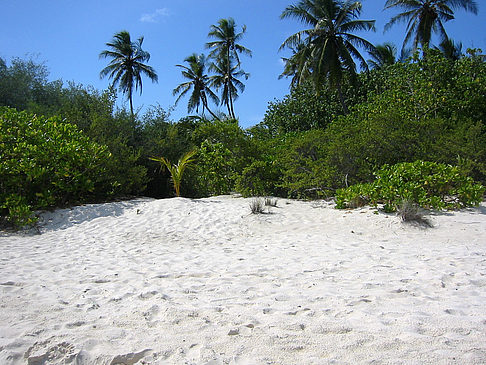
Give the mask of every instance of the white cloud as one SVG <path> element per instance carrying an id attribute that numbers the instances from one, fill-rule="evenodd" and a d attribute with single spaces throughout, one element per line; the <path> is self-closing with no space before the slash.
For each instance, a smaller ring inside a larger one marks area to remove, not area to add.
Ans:
<path id="1" fill-rule="evenodd" d="M 157 9 L 152 13 L 148 14 L 144 14 L 140 17 L 140 21 L 142 22 L 151 23 L 156 23 L 158 22 L 160 18 L 167 17 L 170 15 L 169 10 L 166 8 L 160 8 L 162 9 Z"/>

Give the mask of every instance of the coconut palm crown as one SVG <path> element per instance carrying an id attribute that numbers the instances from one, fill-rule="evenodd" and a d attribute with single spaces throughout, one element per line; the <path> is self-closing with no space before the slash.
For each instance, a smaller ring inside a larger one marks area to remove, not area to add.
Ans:
<path id="1" fill-rule="evenodd" d="M 362 68 L 368 69 L 366 61 L 359 51 L 358 47 L 368 50 L 374 49 L 373 45 L 362 37 L 356 36 L 354 32 L 374 30 L 375 20 L 359 20 L 362 7 L 361 1 L 315 0 L 301 0 L 297 3 L 289 6 L 282 12 L 281 19 L 295 18 L 309 27 L 292 35 L 283 42 L 280 49 L 289 48 L 294 50 L 294 55 L 287 61 L 292 63 L 283 71 L 286 76 L 295 71 L 294 79 L 300 82 L 308 76 L 313 79 L 317 90 L 324 84 L 324 80 L 328 79 L 331 85 L 337 88 L 345 113 L 347 110 L 341 88 L 342 81 L 345 73 L 355 76 L 357 72 L 355 60 L 359 61 Z"/>
<path id="2" fill-rule="evenodd" d="M 385 26 L 385 32 L 398 22 L 407 22 L 407 26 L 406 35 L 403 44 L 404 49 L 411 41 L 414 51 L 420 46 L 424 49 L 429 48 L 431 39 L 433 33 L 438 33 L 442 41 L 446 40 L 448 37 L 444 27 L 444 23 L 454 19 L 454 10 L 461 8 L 474 14 L 478 14 L 478 7 L 476 1 L 472 0 L 387 0 L 385 4 L 385 9 L 398 8 L 404 11 L 393 17 Z"/>
<path id="3" fill-rule="evenodd" d="M 215 39 L 215 40 L 205 43 L 207 48 L 211 49 L 209 56 L 214 59 L 223 58 L 234 58 L 237 62 L 237 66 L 240 66 L 239 54 L 244 54 L 251 57 L 253 53 L 249 49 L 237 43 L 241 40 L 246 31 L 246 26 L 242 26 L 242 31 L 238 33 L 234 19 L 230 17 L 227 19 L 220 19 L 217 25 L 211 25 L 208 37 Z"/>
<path id="4" fill-rule="evenodd" d="M 374 50 L 370 51 L 369 54 L 372 58 L 368 60 L 368 64 L 371 69 L 381 69 L 387 66 L 393 65 L 397 62 L 403 62 L 412 55 L 410 49 L 403 49 L 398 57 L 397 47 L 393 44 L 389 42 L 385 42 L 384 44 L 376 45 Z"/>
<path id="5" fill-rule="evenodd" d="M 120 90 L 127 95 L 130 104 L 130 108 L 132 119 L 134 115 L 133 108 L 133 90 L 140 90 L 140 95 L 142 92 L 142 75 L 146 76 L 154 82 L 158 82 L 158 77 L 155 71 L 152 67 L 145 64 L 150 58 L 150 54 L 142 49 L 142 45 L 144 38 L 143 36 L 132 42 L 128 31 L 122 31 L 115 34 L 111 42 L 105 44 L 110 48 L 101 52 L 99 58 L 111 58 L 109 64 L 100 73 L 101 78 L 108 76 L 112 81 L 113 86 L 119 85 Z"/>
<path id="6" fill-rule="evenodd" d="M 198 114 L 201 103 L 203 116 L 206 108 L 210 114 L 217 119 L 219 118 L 210 110 L 208 103 L 208 98 L 212 100 L 215 104 L 219 104 L 219 99 L 209 86 L 210 81 L 209 76 L 205 73 L 207 62 L 206 58 L 204 54 L 198 54 L 194 53 L 184 60 L 189 66 L 179 65 L 175 66 L 182 68 L 182 74 L 188 81 L 177 86 L 173 91 L 173 95 L 179 94 L 176 103 L 192 89 L 192 92 L 189 98 L 188 105 L 188 112 L 191 112 L 195 109 Z"/>

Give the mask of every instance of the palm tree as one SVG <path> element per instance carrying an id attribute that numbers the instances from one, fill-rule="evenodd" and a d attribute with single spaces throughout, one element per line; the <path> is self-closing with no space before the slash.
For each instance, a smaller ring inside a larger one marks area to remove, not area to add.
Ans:
<path id="1" fill-rule="evenodd" d="M 238 91 L 243 92 L 246 86 L 237 78 L 243 77 L 247 80 L 249 78 L 249 74 L 245 72 L 236 65 L 232 65 L 232 59 L 224 58 L 218 59 L 215 63 L 211 63 L 210 70 L 215 74 L 210 77 L 211 81 L 211 86 L 221 90 L 221 104 L 224 104 L 227 108 L 228 114 L 231 118 L 236 119 L 233 102 L 238 98 Z"/>
<path id="2" fill-rule="evenodd" d="M 223 89 L 222 102 L 227 106 L 231 117 L 235 118 L 233 102 L 235 93 L 230 91 L 232 88 L 230 83 L 238 77 L 244 75 L 247 79 L 249 74 L 239 70 L 241 65 L 239 54 L 243 53 L 251 57 L 252 53 L 249 49 L 237 43 L 241 40 L 246 30 L 246 26 L 242 26 L 242 31 L 238 33 L 236 29 L 236 24 L 232 17 L 227 19 L 220 19 L 217 25 L 211 25 L 208 37 L 216 39 L 207 43 L 206 47 L 211 49 L 209 55 L 214 61 L 211 68 L 221 76 L 225 76 L 225 82 L 218 81 L 213 84 L 215 85 L 219 84 Z M 235 72 L 240 73 L 239 75 L 234 75 Z"/>
<path id="3" fill-rule="evenodd" d="M 282 58 L 285 64 L 284 70 L 280 76 L 279 74 L 279 79 L 286 77 L 292 77 L 291 81 L 290 88 L 295 88 L 311 77 L 312 71 L 311 59 L 311 50 L 308 46 L 307 48 L 304 43 L 300 43 L 294 48 L 292 48 L 292 56 L 289 58 Z"/>
<path id="4" fill-rule="evenodd" d="M 101 58 L 112 58 L 109 63 L 100 73 L 100 79 L 108 75 L 110 79 L 113 79 L 112 86 L 119 84 L 120 90 L 127 95 L 129 101 L 132 118 L 134 118 L 133 105 L 133 89 L 140 90 L 140 95 L 142 92 L 142 75 L 149 77 L 154 82 L 158 82 L 158 77 L 155 71 L 152 67 L 145 64 L 150 58 L 150 54 L 142 50 L 143 36 L 134 42 L 131 41 L 129 32 L 124 31 L 115 34 L 112 41 L 105 44 L 111 49 L 102 51 L 99 56 Z"/>
<path id="5" fill-rule="evenodd" d="M 238 68 L 240 65 L 239 53 L 245 54 L 251 57 L 253 53 L 249 49 L 237 43 L 241 40 L 246 30 L 246 26 L 242 26 L 242 31 L 239 33 L 236 32 L 236 25 L 234 19 L 230 17 L 227 19 L 221 19 L 218 21 L 218 25 L 211 25 L 208 37 L 217 39 L 206 43 L 206 47 L 212 50 L 209 55 L 211 58 L 216 59 L 224 57 L 236 59 Z"/>
<path id="6" fill-rule="evenodd" d="M 440 51 L 444 56 L 446 58 L 450 60 L 456 61 L 460 59 L 462 56 L 462 42 L 456 43 L 451 39 L 449 38 L 445 40 L 444 40 L 440 43 L 438 47 L 434 47 L 435 49 Z"/>
<path id="7" fill-rule="evenodd" d="M 476 1 L 472 0 L 387 0 L 385 4 L 385 9 L 399 8 L 405 11 L 393 17 L 385 26 L 385 31 L 398 22 L 407 21 L 407 31 L 403 46 L 404 48 L 413 38 L 413 49 L 416 50 L 420 45 L 424 49 L 429 49 L 432 33 L 438 33 L 440 37 L 444 40 L 448 38 L 444 27 L 444 23 L 454 19 L 454 9 L 461 8 L 477 15 L 478 9 Z"/>
<path id="8" fill-rule="evenodd" d="M 398 62 L 404 62 L 411 54 L 411 49 L 402 49 L 400 56 L 398 57 L 397 53 L 397 49 L 395 45 L 391 43 L 387 42 L 381 45 L 376 45 L 374 50 L 370 51 L 369 54 L 372 58 L 368 62 L 369 67 L 373 69 L 381 69 L 387 66 L 392 65 Z"/>
<path id="9" fill-rule="evenodd" d="M 184 60 L 190 66 L 180 65 L 175 65 L 183 69 L 181 72 L 184 77 L 190 81 L 182 83 L 173 90 L 173 96 L 179 94 L 175 104 L 188 92 L 192 89 L 192 93 L 189 99 L 188 106 L 188 112 L 192 112 L 195 108 L 197 113 L 199 113 L 199 107 L 202 103 L 202 113 L 203 115 L 206 108 L 214 118 L 218 119 L 216 115 L 211 111 L 208 105 L 208 96 L 215 104 L 219 104 L 219 99 L 209 86 L 209 78 L 205 73 L 206 66 L 207 64 L 205 54 L 200 54 L 198 55 L 194 53 Z"/>
<path id="10" fill-rule="evenodd" d="M 375 47 L 366 40 L 353 34 L 351 32 L 370 30 L 375 30 L 374 26 L 375 20 L 358 20 L 362 7 L 361 1 L 315 0 L 301 0 L 295 5 L 288 6 L 281 15 L 281 19 L 288 18 L 296 18 L 310 27 L 298 32 L 286 39 L 279 49 L 288 48 L 298 50 L 289 60 L 296 66 L 289 66 L 289 70 L 295 70 L 298 79 L 302 79 L 307 72 L 313 78 L 317 92 L 324 83 L 324 78 L 328 79 L 331 85 L 336 87 L 345 113 L 348 112 L 344 99 L 341 86 L 344 75 L 347 71 L 353 78 L 356 74 L 356 65 L 353 57 L 360 61 L 361 67 L 367 70 L 367 63 L 356 47 L 361 47 L 371 51 Z"/>

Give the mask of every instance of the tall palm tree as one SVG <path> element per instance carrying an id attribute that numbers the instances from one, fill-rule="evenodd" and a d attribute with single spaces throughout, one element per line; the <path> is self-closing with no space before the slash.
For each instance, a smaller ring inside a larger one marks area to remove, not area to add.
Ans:
<path id="1" fill-rule="evenodd" d="M 363 68 L 367 70 L 367 63 L 356 47 L 361 47 L 367 50 L 371 50 L 375 47 L 366 40 L 353 34 L 353 32 L 360 31 L 374 30 L 374 20 L 358 20 L 362 7 L 361 1 L 317 0 L 300 0 L 297 4 L 289 6 L 282 12 L 281 19 L 290 18 L 295 18 L 306 24 L 309 28 L 298 32 L 287 38 L 279 49 L 290 48 L 298 51 L 290 58 L 290 62 L 295 62 L 296 66 L 291 66 L 290 70 L 294 67 L 296 73 L 304 72 L 309 73 L 313 80 L 317 91 L 324 83 L 324 79 L 328 79 L 331 85 L 336 87 L 345 113 L 349 112 L 343 96 L 341 85 L 345 73 L 349 73 L 353 78 L 356 74 L 356 66 L 354 58 L 358 60 Z"/>
<path id="2" fill-rule="evenodd" d="M 142 92 L 142 75 L 146 76 L 154 82 L 158 82 L 158 77 L 155 71 L 152 67 L 145 64 L 150 58 L 150 54 L 142 49 L 143 36 L 132 42 L 128 31 L 122 31 L 115 34 L 112 41 L 105 44 L 111 49 L 102 51 L 99 56 L 101 58 L 111 58 L 109 63 L 100 73 L 100 78 L 107 76 L 113 80 L 112 85 L 115 86 L 119 84 L 120 90 L 127 95 L 129 101 L 132 118 L 134 118 L 133 105 L 133 89 L 137 90 L 140 89 L 140 95 Z"/>
<path id="3" fill-rule="evenodd" d="M 380 45 L 376 45 L 374 50 L 370 51 L 369 54 L 372 58 L 368 60 L 369 67 L 373 69 L 381 69 L 387 66 L 395 64 L 397 62 L 402 62 L 406 60 L 411 54 L 411 50 L 407 48 L 408 49 L 402 49 L 400 56 L 398 56 L 397 49 L 395 45 L 391 43 L 387 42 Z"/>
<path id="4" fill-rule="evenodd" d="M 246 30 L 246 26 L 243 26 L 241 32 L 237 33 L 236 26 L 234 19 L 230 17 L 227 19 L 220 19 L 217 25 L 211 25 L 208 37 L 216 39 L 205 44 L 207 48 L 212 49 L 209 55 L 211 58 L 215 59 L 224 57 L 236 59 L 238 68 L 240 65 L 239 53 L 247 55 L 251 57 L 253 53 L 249 49 L 237 43 L 241 40 Z"/>
<path id="5" fill-rule="evenodd" d="M 407 31 L 405 39 L 403 43 L 403 48 L 413 39 L 413 49 L 416 50 L 420 46 L 424 49 L 429 49 L 432 33 L 438 33 L 442 40 L 448 39 L 443 23 L 454 19 L 454 10 L 460 8 L 473 13 L 477 15 L 478 9 L 476 1 L 472 0 L 387 0 L 385 4 L 385 9 L 399 8 L 405 11 L 393 17 L 385 26 L 385 31 L 395 24 L 402 21 L 407 22 Z"/>
<path id="6" fill-rule="evenodd" d="M 182 65 L 175 65 L 178 67 L 182 68 L 181 74 L 190 81 L 188 81 L 181 84 L 173 90 L 173 96 L 179 94 L 176 103 L 188 92 L 192 89 L 192 93 L 188 102 L 188 112 L 191 112 L 195 109 L 198 114 L 199 112 L 199 107 L 202 103 L 202 115 L 205 109 L 215 118 L 218 119 L 216 115 L 211 111 L 208 105 L 208 96 L 215 104 L 219 104 L 219 99 L 209 86 L 209 78 L 205 71 L 207 63 L 206 58 L 204 54 L 196 54 L 194 53 L 185 59 L 184 62 L 188 63 L 188 66 Z"/>
<path id="7" fill-rule="evenodd" d="M 206 47 L 211 49 L 209 55 L 214 61 L 211 68 L 220 76 L 224 75 L 226 79 L 224 83 L 219 81 L 214 83 L 214 85 L 220 84 L 223 88 L 222 101 L 228 108 L 231 117 L 235 118 L 233 102 L 235 93 L 229 91 L 233 89 L 230 84 L 235 78 L 244 75 L 247 79 L 249 74 L 242 71 L 238 76 L 233 73 L 239 73 L 241 64 L 239 54 L 244 54 L 252 57 L 252 51 L 238 43 L 242 38 L 246 30 L 246 26 L 242 26 L 242 31 L 238 33 L 235 22 L 233 18 L 219 20 L 217 25 L 211 25 L 208 37 L 215 40 L 206 43 Z M 228 98 L 226 101 L 224 94 Z M 243 91 L 244 88 L 239 90 Z"/>
<path id="8" fill-rule="evenodd" d="M 234 110 L 234 102 L 238 97 L 238 91 L 243 92 L 246 86 L 237 78 L 244 77 L 248 80 L 249 74 L 245 72 L 237 65 L 233 65 L 234 60 L 223 57 L 217 60 L 211 64 L 210 69 L 214 74 L 214 75 L 210 77 L 211 81 L 211 86 L 221 90 L 221 104 L 224 104 L 227 108 L 228 114 L 231 118 L 236 119 L 236 116 Z"/>

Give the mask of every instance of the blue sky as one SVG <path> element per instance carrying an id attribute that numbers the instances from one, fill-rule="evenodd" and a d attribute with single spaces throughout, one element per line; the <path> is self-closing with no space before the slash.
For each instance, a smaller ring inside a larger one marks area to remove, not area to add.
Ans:
<path id="1" fill-rule="evenodd" d="M 243 0 L 239 1 L 217 0 L 82 0 L 0 0 L 0 7 L 2 14 L 0 25 L 0 56 L 8 62 L 14 57 L 26 58 L 33 55 L 37 61 L 45 63 L 50 72 L 50 80 L 60 79 L 93 86 L 98 89 L 105 89 L 109 83 L 108 79 L 99 80 L 99 72 L 109 61 L 99 59 L 98 55 L 117 31 L 128 30 L 133 39 L 144 36 L 144 49 L 151 54 L 150 64 L 159 74 L 159 84 L 153 84 L 147 79 L 143 79 L 143 94 L 134 96 L 134 106 L 144 108 L 158 103 L 165 109 L 173 106 L 176 98 L 172 96 L 172 90 L 179 84 L 184 81 L 176 64 L 183 63 L 184 58 L 194 52 L 208 52 L 204 47 L 210 26 L 222 18 L 233 17 L 238 26 L 245 24 L 248 30 L 241 43 L 253 51 L 253 58 L 242 56 L 242 68 L 252 76 L 245 82 L 246 90 L 235 103 L 235 110 L 243 127 L 254 125 L 262 120 L 269 101 L 280 99 L 288 93 L 289 79 L 277 80 L 283 68 L 281 61 L 288 53 L 278 51 L 280 44 L 290 35 L 304 27 L 295 20 L 280 20 L 279 15 L 293 0 Z M 454 21 L 446 23 L 446 29 L 450 37 L 463 43 L 463 50 L 470 47 L 486 49 L 486 2 L 478 0 L 479 14 L 475 15 L 458 10 Z M 382 29 L 394 12 L 382 10 L 385 0 L 364 0 L 361 19 L 375 19 L 377 32 L 362 35 L 373 43 L 391 41 L 401 48 L 405 32 L 405 26 L 396 26 L 384 34 Z M 181 99 L 177 107 L 173 109 L 171 116 L 175 121 L 187 114 L 187 99 Z M 124 96 L 120 93 L 119 100 L 124 100 Z"/>

